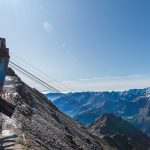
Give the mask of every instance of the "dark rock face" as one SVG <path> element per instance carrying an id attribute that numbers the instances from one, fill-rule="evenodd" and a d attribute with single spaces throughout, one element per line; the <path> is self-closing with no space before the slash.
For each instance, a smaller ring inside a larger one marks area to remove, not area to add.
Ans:
<path id="1" fill-rule="evenodd" d="M 101 116 L 105 113 L 114 113 L 119 116 L 123 117 L 126 120 L 130 122 L 137 127 L 143 131 L 150 135 L 150 88 L 146 88 L 144 89 L 135 89 L 127 91 L 121 92 L 89 92 L 69 93 L 68 95 L 76 100 L 87 108 L 85 111 L 81 110 L 73 103 L 66 101 L 65 98 L 59 98 L 52 102 L 61 110 L 61 111 L 74 118 L 84 125 L 88 125 L 89 124 L 97 118 L 97 116 Z"/>
<path id="2" fill-rule="evenodd" d="M 103 139 L 104 139 L 109 143 L 116 146 L 119 150 L 134 150 L 132 149 L 139 150 L 148 150 L 150 147 L 150 139 L 148 136 L 128 122 L 113 114 L 104 114 L 104 115 L 96 119 L 88 128 L 90 132 L 100 136 L 101 138 L 103 135 Z"/>
<path id="3" fill-rule="evenodd" d="M 17 136 L 17 142 L 22 145 L 23 145 L 25 149 L 36 150 L 112 150 L 117 148 L 108 144 L 102 139 L 94 135 L 93 135 L 78 123 L 72 119 L 68 117 L 59 111 L 45 96 L 35 89 L 32 88 L 22 82 L 20 78 L 9 68 L 7 76 L 4 89 L 6 90 L 6 93 L 3 97 L 8 101 L 15 105 L 16 108 L 12 118 L 15 118 L 16 125 L 15 132 Z"/>

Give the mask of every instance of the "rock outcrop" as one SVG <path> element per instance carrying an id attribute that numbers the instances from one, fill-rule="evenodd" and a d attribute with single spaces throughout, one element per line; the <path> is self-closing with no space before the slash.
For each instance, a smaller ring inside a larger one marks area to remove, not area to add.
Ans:
<path id="1" fill-rule="evenodd" d="M 30 87 L 26 84 L 16 75 L 12 69 L 9 69 L 7 75 L 4 89 L 5 93 L 2 95 L 3 99 L 4 99 L 16 106 L 16 108 L 12 117 L 13 118 L 9 118 L 4 115 L 1 115 L 2 123 L 1 144 L 4 149 L 9 148 L 13 149 L 40 150 L 111 150 L 116 149 L 115 147 L 110 145 L 104 140 L 97 136 L 93 135 L 86 129 L 77 122 L 67 116 L 59 111 L 45 96 L 35 89 Z M 6 140 L 10 138 L 14 138 L 9 141 Z"/>
<path id="2" fill-rule="evenodd" d="M 148 150 L 150 147 L 150 138 L 144 133 L 138 129 L 128 122 L 124 120 L 120 117 L 116 116 L 115 115 L 111 113 L 109 115 L 108 113 L 98 118 L 88 127 L 90 132 L 103 138 L 104 139 L 109 143 L 115 146 L 120 150 Z"/>

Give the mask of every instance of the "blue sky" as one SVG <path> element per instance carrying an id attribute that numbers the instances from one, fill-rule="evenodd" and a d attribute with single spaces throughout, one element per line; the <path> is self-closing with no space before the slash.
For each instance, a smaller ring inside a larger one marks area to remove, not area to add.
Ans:
<path id="1" fill-rule="evenodd" d="M 14 54 L 22 58 L 32 65 L 36 66 L 72 90 L 122 90 L 132 88 L 140 88 L 150 86 L 150 70 L 149 66 L 150 62 L 149 58 L 150 54 L 150 0 L 89 0 L 11 0 L 0 0 L 0 36 L 7 38 L 7 46 L 10 48 L 12 60 L 17 62 L 13 56 Z"/>

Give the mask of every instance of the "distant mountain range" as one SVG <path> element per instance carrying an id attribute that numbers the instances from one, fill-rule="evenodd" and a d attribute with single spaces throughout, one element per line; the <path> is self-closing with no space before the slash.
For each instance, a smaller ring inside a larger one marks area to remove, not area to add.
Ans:
<path id="1" fill-rule="evenodd" d="M 44 93 L 43 91 L 43 93 L 49 100 L 53 101 L 61 97 L 61 96 L 63 96 L 58 93 Z"/>
<path id="2" fill-rule="evenodd" d="M 59 94 L 55 94 L 55 100 L 54 98 L 54 94 L 50 93 L 48 94 L 48 98 L 53 100 L 53 104 L 55 104 L 59 109 L 59 110 L 72 117 L 79 121 L 81 123 L 87 126 L 88 125 L 95 120 L 98 116 L 102 116 L 105 113 L 113 113 L 132 123 L 134 125 L 143 131 L 150 135 L 150 88 L 147 88 L 143 89 L 132 89 L 127 91 L 119 92 L 89 92 L 82 92 L 68 93 L 67 95 L 72 98 L 77 100 L 82 105 L 87 108 L 86 110 L 82 110 L 78 107 L 72 102 L 71 101 L 67 101 L 65 97 L 61 97 Z"/>

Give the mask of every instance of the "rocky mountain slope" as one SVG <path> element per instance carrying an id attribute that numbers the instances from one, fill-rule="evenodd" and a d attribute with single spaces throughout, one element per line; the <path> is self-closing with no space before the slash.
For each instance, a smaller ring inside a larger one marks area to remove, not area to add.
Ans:
<path id="1" fill-rule="evenodd" d="M 2 95 L 3 99 L 4 99 L 16 106 L 16 109 L 11 119 L 2 114 L 0 117 L 2 125 L 2 132 L 0 135 L 1 148 L 6 149 L 17 149 L 22 150 L 20 149 L 29 150 L 110 150 L 117 149 L 113 146 L 112 146 L 97 136 L 91 134 L 88 130 L 83 127 L 78 123 L 72 119 L 68 117 L 62 113 L 42 94 L 35 89 L 30 87 L 23 82 L 21 80 L 10 68 L 7 74 L 4 90 L 6 92 Z"/>
<path id="2" fill-rule="evenodd" d="M 63 112 L 69 115 L 77 120 L 81 123 L 85 125 L 89 124 L 97 118 L 97 116 L 103 115 L 105 113 L 114 113 L 124 118 L 124 119 L 129 121 L 137 127 L 145 132 L 150 135 L 150 88 L 146 88 L 144 89 L 135 89 L 127 91 L 121 92 L 85 92 L 69 93 L 68 95 L 76 100 L 87 108 L 87 110 L 85 111 L 81 110 L 73 103 L 66 101 L 64 97 L 54 100 L 53 103 Z"/>
<path id="3" fill-rule="evenodd" d="M 120 118 L 122 117 L 114 116 L 116 115 L 109 113 L 111 114 L 105 114 L 102 116 L 98 118 L 88 127 L 90 132 L 100 136 L 101 137 L 102 137 L 111 144 L 115 145 L 119 150 L 148 150 L 150 147 L 150 138 L 145 134 L 143 132 L 136 128 L 128 122 Z"/>

